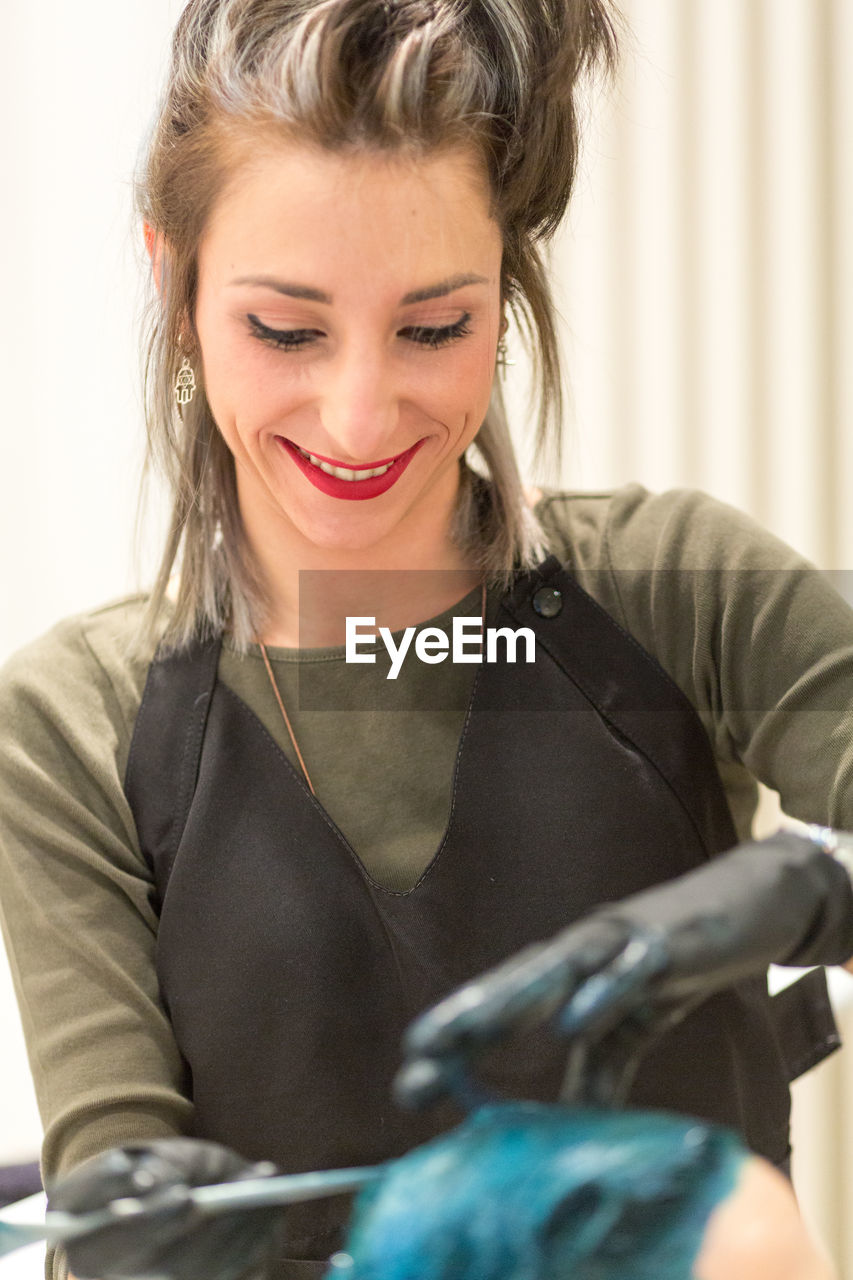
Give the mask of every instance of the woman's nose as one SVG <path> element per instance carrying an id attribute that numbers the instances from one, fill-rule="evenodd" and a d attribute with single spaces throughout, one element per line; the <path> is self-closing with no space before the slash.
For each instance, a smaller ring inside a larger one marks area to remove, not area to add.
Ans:
<path id="1" fill-rule="evenodd" d="M 341 356 L 335 368 L 331 370 L 320 399 L 320 417 L 323 428 L 334 448 L 329 454 L 344 462 L 377 462 L 399 450 L 400 442 L 396 437 L 399 419 L 399 392 L 390 359 L 374 352 L 367 353 L 362 349 Z"/>

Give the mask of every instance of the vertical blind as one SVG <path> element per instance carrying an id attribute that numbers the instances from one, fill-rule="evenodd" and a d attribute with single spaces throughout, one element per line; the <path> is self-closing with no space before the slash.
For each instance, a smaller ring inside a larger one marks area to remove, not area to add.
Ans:
<path id="1" fill-rule="evenodd" d="M 622 0 L 627 29 L 617 84 L 591 93 L 584 161 L 569 219 L 553 246 L 553 270 L 559 298 L 570 399 L 570 432 L 562 483 L 595 489 L 638 479 L 655 489 L 684 484 L 698 486 L 751 512 L 825 568 L 850 568 L 853 536 L 851 411 L 853 407 L 853 256 L 849 234 L 853 219 L 853 4 L 850 0 Z M 524 440 L 523 393 L 511 398 L 517 432 Z"/>

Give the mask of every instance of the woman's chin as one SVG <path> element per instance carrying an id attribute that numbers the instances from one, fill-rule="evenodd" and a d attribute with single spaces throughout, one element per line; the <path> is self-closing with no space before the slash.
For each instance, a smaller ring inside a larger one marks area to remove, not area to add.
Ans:
<path id="1" fill-rule="evenodd" d="M 303 541 L 323 556 L 328 556 L 331 568 L 337 562 L 360 556 L 382 556 L 396 549 L 399 553 L 399 540 L 394 536 L 399 530 L 399 517 L 371 512 L 353 511 L 347 503 L 346 508 L 339 513 L 324 514 L 323 518 L 313 517 L 291 518 Z"/>
<path id="2" fill-rule="evenodd" d="M 427 545 L 440 559 L 445 555 L 447 518 L 452 511 L 454 496 L 449 484 L 446 495 L 434 484 L 416 496 L 390 493 L 365 501 L 350 501 L 318 495 L 319 500 L 282 505 L 282 510 L 306 547 L 329 558 L 329 566 L 363 556 L 375 568 L 400 568 L 415 567 Z"/>

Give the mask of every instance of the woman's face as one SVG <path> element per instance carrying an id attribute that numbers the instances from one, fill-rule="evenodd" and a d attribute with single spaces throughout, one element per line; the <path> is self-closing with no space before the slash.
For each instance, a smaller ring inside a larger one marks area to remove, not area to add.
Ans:
<path id="1" fill-rule="evenodd" d="M 458 482 L 458 460 L 476 434 L 488 408 L 501 318 L 500 281 L 502 246 L 499 228 L 489 215 L 487 187 L 472 153 L 460 150 L 433 154 L 417 162 L 377 153 L 346 155 L 283 143 L 241 170 L 216 207 L 200 247 L 196 321 L 208 403 L 236 462 L 241 513 L 251 542 L 276 546 L 301 540 L 328 551 L 373 551 L 372 563 L 382 566 L 384 549 L 417 546 L 446 538 Z"/>

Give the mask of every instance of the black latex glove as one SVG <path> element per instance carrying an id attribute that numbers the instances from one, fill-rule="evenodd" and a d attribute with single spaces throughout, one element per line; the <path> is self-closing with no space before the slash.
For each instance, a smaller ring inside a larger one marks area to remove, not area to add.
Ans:
<path id="1" fill-rule="evenodd" d="M 417 1019 L 406 1032 L 404 1049 L 407 1060 L 395 1083 L 396 1096 L 407 1106 L 422 1107 L 451 1092 L 464 1099 L 468 1065 L 479 1051 L 504 1037 L 550 1019 L 572 1046 L 563 1098 L 567 1101 L 617 1102 L 623 1099 L 642 1051 L 707 996 L 744 978 L 765 973 L 769 963 L 803 966 L 844 963 L 853 955 L 853 886 L 848 871 L 814 840 L 782 831 L 768 840 L 746 843 L 683 876 L 595 911 L 547 942 L 533 945 L 459 990 Z"/>
<path id="2" fill-rule="evenodd" d="M 53 1183 L 48 1192 L 48 1210 L 86 1213 L 125 1197 L 141 1200 L 152 1210 L 142 1218 L 117 1223 L 67 1243 L 69 1269 L 76 1277 L 109 1280 L 113 1278 L 165 1276 L 181 1280 L 200 1280 L 204 1277 L 232 1280 L 263 1263 L 282 1212 L 281 1207 L 245 1210 L 202 1217 L 181 1192 L 193 1187 L 276 1174 L 272 1163 L 252 1164 L 221 1145 L 189 1138 L 170 1138 L 116 1148 L 94 1157 Z"/>

